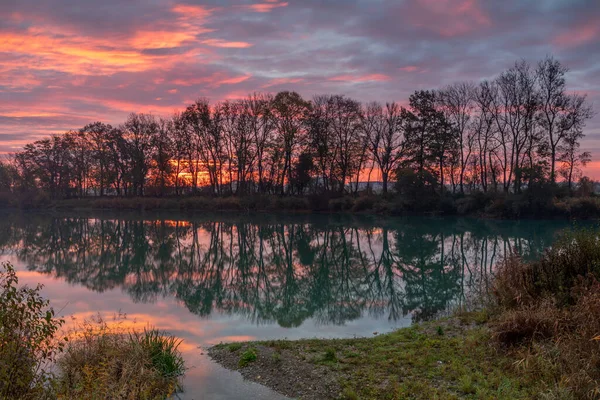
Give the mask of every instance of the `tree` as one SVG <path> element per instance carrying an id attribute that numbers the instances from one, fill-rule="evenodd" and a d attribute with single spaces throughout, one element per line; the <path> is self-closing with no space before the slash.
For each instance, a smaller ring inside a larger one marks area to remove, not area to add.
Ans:
<path id="1" fill-rule="evenodd" d="M 278 138 L 283 157 L 283 167 L 279 180 L 280 193 L 283 194 L 285 189 L 285 180 L 291 183 L 292 173 L 292 161 L 302 150 L 306 143 L 306 135 L 304 130 L 306 117 L 310 109 L 310 103 L 306 101 L 296 92 L 292 92 L 285 91 L 277 94 L 272 103 L 272 111 L 279 136 Z"/>
<path id="2" fill-rule="evenodd" d="M 445 118 L 444 114 L 436 108 L 436 96 L 434 91 L 418 91 L 411 95 L 409 100 L 410 110 L 403 109 L 401 117 L 404 121 L 405 143 L 405 157 L 401 165 L 412 169 L 416 172 L 417 178 L 421 177 L 425 179 L 427 174 L 437 172 L 440 176 L 440 186 L 443 191 L 445 161 L 453 139 L 453 132 Z"/>
<path id="3" fill-rule="evenodd" d="M 152 157 L 152 166 L 154 178 L 154 186 L 159 188 L 159 193 L 162 197 L 165 193 L 167 184 L 169 181 L 172 174 L 173 167 L 172 165 L 174 141 L 173 140 L 173 132 L 175 128 L 173 119 L 166 119 L 160 118 L 158 122 L 158 129 L 153 139 L 152 144 L 154 151 Z"/>
<path id="4" fill-rule="evenodd" d="M 293 179 L 291 184 L 296 190 L 298 194 L 302 195 L 307 187 L 310 183 L 312 179 L 312 174 L 314 167 L 313 159 L 312 155 L 308 152 L 302 152 L 294 166 Z"/>
<path id="5" fill-rule="evenodd" d="M 362 162 L 362 152 L 363 148 L 360 134 L 363 131 L 362 126 L 362 112 L 360 103 L 352 99 L 337 95 L 331 97 L 328 103 L 331 108 L 331 122 L 330 127 L 332 135 L 335 156 L 334 161 L 336 169 L 339 171 L 338 192 L 342 194 L 345 188 L 346 181 L 354 175 L 359 173 Z"/>
<path id="6" fill-rule="evenodd" d="M 538 64 L 536 74 L 539 85 L 540 111 L 538 118 L 540 125 L 546 136 L 545 140 L 549 148 L 550 158 L 550 179 L 553 184 L 556 179 L 556 162 L 559 155 L 559 149 L 564 142 L 578 136 L 585 124 L 586 120 L 592 117 L 593 113 L 591 107 L 586 104 L 586 97 L 577 94 L 571 95 L 566 94 L 566 82 L 565 75 L 569 70 L 552 57 L 548 57 Z M 566 143 L 567 148 L 575 143 Z M 579 132 L 573 136 L 573 131 Z M 571 181 L 569 177 L 569 186 Z"/>
<path id="7" fill-rule="evenodd" d="M 129 151 L 131 164 L 131 182 L 134 196 L 143 196 L 147 176 L 150 169 L 150 162 L 154 153 L 155 138 L 159 130 L 159 126 L 154 117 L 148 114 L 141 114 L 131 113 L 123 126 L 124 135 L 127 145 L 126 149 Z"/>
<path id="8" fill-rule="evenodd" d="M 86 125 L 79 131 L 89 149 L 89 155 L 93 164 L 93 174 L 95 181 L 99 188 L 99 195 L 102 196 L 105 194 L 105 188 L 107 184 L 107 172 L 109 160 L 108 154 L 109 150 L 108 139 L 109 141 L 109 132 L 113 129 L 112 126 L 100 122 L 97 122 Z M 86 159 L 84 154 L 80 154 L 78 164 L 85 170 Z"/>
<path id="9" fill-rule="evenodd" d="M 475 86 L 469 82 L 463 82 L 450 85 L 437 92 L 437 99 L 438 103 L 445 115 L 446 120 L 453 126 L 458 141 L 457 146 L 459 166 L 459 180 L 460 192 L 464 194 L 464 185 L 465 173 L 470 161 L 473 150 L 475 131 L 471 129 L 470 122 L 475 106 L 474 96 Z"/>
<path id="10" fill-rule="evenodd" d="M 265 174 L 266 154 L 273 141 L 273 135 L 275 124 L 271 108 L 273 100 L 272 95 L 254 93 L 244 100 L 244 108 L 248 119 L 247 123 L 254 143 L 256 160 L 256 173 L 258 177 L 258 191 L 262 193 L 266 191 L 265 178 Z"/>
<path id="11" fill-rule="evenodd" d="M 522 157 L 531 136 L 534 132 L 535 116 L 539 102 L 539 98 L 536 92 L 536 78 L 527 62 L 519 61 L 512 67 L 500 75 L 497 79 L 499 90 L 501 105 L 498 115 L 498 127 L 502 134 L 502 146 L 507 149 L 506 133 L 510 142 L 510 157 L 504 160 L 504 164 L 508 166 L 508 176 L 505 169 L 505 192 L 509 189 L 512 179 L 513 190 L 518 193 L 521 189 Z M 505 150 L 505 158 L 509 154 Z"/>
<path id="12" fill-rule="evenodd" d="M 385 108 L 378 103 L 371 103 L 367 105 L 363 118 L 363 127 L 366 133 L 369 150 L 381 173 L 383 187 L 382 188 L 384 194 L 388 194 L 388 184 L 390 173 L 395 170 L 403 155 L 404 140 L 403 131 L 403 115 L 401 107 L 396 103 L 386 103 Z"/>
<path id="13" fill-rule="evenodd" d="M 581 176 L 581 167 L 585 167 L 591 160 L 591 152 L 580 152 L 580 140 L 583 136 L 583 133 L 579 130 L 571 130 L 568 136 L 564 137 L 559 150 L 559 156 L 558 161 L 562 163 L 561 167 L 559 172 L 568 184 L 569 191 L 572 192 L 572 185 L 576 177 Z"/>

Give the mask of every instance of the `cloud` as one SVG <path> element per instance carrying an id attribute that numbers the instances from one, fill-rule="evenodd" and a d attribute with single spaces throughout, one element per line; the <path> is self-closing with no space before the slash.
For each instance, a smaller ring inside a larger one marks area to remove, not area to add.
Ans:
<path id="1" fill-rule="evenodd" d="M 245 6 L 244 7 L 253 11 L 261 13 L 267 13 L 277 8 L 289 6 L 287 2 L 280 2 L 276 0 L 271 0 L 273 1 L 268 1 L 264 3 L 258 3 Z"/>
<path id="2" fill-rule="evenodd" d="M 94 119 L 118 125 L 131 111 L 144 111 L 166 116 L 200 97 L 207 97 L 214 101 L 243 97 L 255 91 L 295 90 L 307 98 L 324 93 L 339 93 L 365 101 L 405 101 L 414 90 L 435 88 L 460 80 L 478 80 L 491 78 L 521 57 L 533 62 L 551 53 L 570 68 L 568 79 L 569 90 L 585 91 L 597 108 L 600 103 L 600 24 L 600 2 L 593 0 L 506 1 L 486 0 L 306 0 L 299 1 L 261 0 L 132 0 L 125 2 L 118 0 L 21 0 L 0 2 L 0 13 L 3 17 L 0 34 L 0 133 L 0 152 L 12 151 L 28 141 L 50 134 L 78 128 Z M 600 149 L 600 115 L 588 123 L 584 148 Z"/>
<path id="3" fill-rule="evenodd" d="M 355 75 L 347 74 L 349 75 L 341 75 L 328 78 L 331 81 L 348 82 L 352 83 L 373 82 L 380 82 L 389 81 L 392 77 L 382 74 Z"/>

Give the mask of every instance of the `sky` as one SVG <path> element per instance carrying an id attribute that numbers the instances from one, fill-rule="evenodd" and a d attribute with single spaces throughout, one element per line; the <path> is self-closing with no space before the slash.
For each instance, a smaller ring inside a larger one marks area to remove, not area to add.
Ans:
<path id="1" fill-rule="evenodd" d="M 534 63 L 551 54 L 569 68 L 568 91 L 586 94 L 598 114 L 587 125 L 583 148 L 592 152 L 593 160 L 585 173 L 600 180 L 600 0 L 220 0 L 0 0 L 0 154 L 17 151 L 27 142 L 81 127 L 95 120 L 118 125 L 132 112 L 146 112 L 166 117 L 203 96 L 213 101 L 240 98 L 255 91 L 274 92 L 293 89 L 306 98 L 325 93 L 343 94 L 364 101 L 405 101 L 414 90 L 438 88 L 457 81 L 490 79 L 522 58 Z"/>

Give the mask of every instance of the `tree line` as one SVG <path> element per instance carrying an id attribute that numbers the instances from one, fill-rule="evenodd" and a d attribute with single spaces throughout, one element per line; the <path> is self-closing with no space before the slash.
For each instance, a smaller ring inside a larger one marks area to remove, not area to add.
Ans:
<path id="1" fill-rule="evenodd" d="M 26 192 L 40 189 L 55 198 L 116 195 L 122 196 L 177 195 L 202 192 L 218 195 L 336 193 L 356 193 L 364 182 L 381 181 L 383 194 L 388 192 L 392 181 L 407 181 L 440 194 L 447 190 L 457 193 L 476 191 L 517 192 L 537 181 L 555 183 L 562 178 L 570 186 L 591 158 L 590 153 L 579 149 L 586 123 L 594 113 L 584 94 L 568 93 L 566 83 L 568 69 L 551 56 L 534 65 L 521 60 L 491 80 L 455 83 L 439 89 L 415 91 L 407 104 L 370 102 L 366 104 L 342 95 L 319 95 L 308 101 L 295 92 L 255 93 L 243 99 L 212 104 L 206 99 L 200 99 L 169 118 L 158 118 L 150 114 L 132 113 L 119 127 L 97 121 L 79 129 L 28 144 L 0 165 L 0 191 Z"/>

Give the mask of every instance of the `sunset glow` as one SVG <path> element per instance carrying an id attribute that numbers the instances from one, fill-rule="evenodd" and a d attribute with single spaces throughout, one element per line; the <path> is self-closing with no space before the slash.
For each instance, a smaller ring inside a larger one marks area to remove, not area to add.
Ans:
<path id="1" fill-rule="evenodd" d="M 267 0 L 174 2 L 166 1 L 129 5 L 112 0 L 102 3 L 85 0 L 69 6 L 57 0 L 25 1 L 0 4 L 0 14 L 4 22 L 0 31 L 0 154 L 16 152 L 27 142 L 80 127 L 96 120 L 117 125 L 131 112 L 146 112 L 166 117 L 202 96 L 214 101 L 239 98 L 256 91 L 295 90 L 306 98 L 323 93 L 341 93 L 365 102 L 374 100 L 405 102 L 414 90 L 438 87 L 460 80 L 479 80 L 487 78 L 521 58 L 533 61 L 552 53 L 569 68 L 569 90 L 588 93 L 588 99 L 597 108 L 600 98 L 599 34 L 600 4 L 594 0 L 533 2 L 474 0 L 425 0 L 375 3 L 365 0 L 320 2 Z M 585 173 L 600 179 L 600 118 L 597 114 L 587 125 L 582 147 L 592 152 L 593 161 Z"/>

